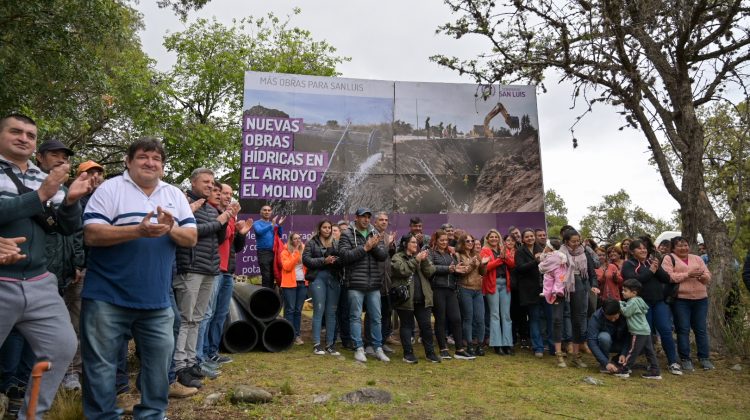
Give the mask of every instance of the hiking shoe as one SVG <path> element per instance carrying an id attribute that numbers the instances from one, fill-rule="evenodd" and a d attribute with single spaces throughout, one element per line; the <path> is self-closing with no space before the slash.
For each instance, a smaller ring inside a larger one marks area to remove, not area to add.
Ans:
<path id="1" fill-rule="evenodd" d="M 408 364 L 414 364 L 418 363 L 418 360 L 416 356 L 412 353 L 407 353 L 409 354 L 404 354 L 403 359 L 404 362 Z"/>
<path id="2" fill-rule="evenodd" d="M 390 362 L 390 360 L 383 350 L 381 346 L 375 350 L 375 357 L 379 360 L 383 362 Z"/>
<path id="3" fill-rule="evenodd" d="M 443 349 L 445 350 L 440 350 L 440 358 L 444 360 L 446 360 L 453 359 L 447 349 Z"/>
<path id="4" fill-rule="evenodd" d="M 441 363 L 441 358 L 437 356 L 434 352 L 431 352 L 426 354 L 426 359 L 432 362 L 433 363 Z"/>
<path id="5" fill-rule="evenodd" d="M 198 388 L 192 387 L 183 386 L 180 382 L 176 381 L 171 384 L 170 383 L 168 396 L 171 398 L 185 398 L 193 395 L 198 392 Z"/>
<path id="6" fill-rule="evenodd" d="M 177 372 L 177 381 L 182 385 L 189 388 L 198 388 L 198 389 L 202 387 L 202 383 L 199 378 L 192 375 L 188 368 L 184 368 Z"/>
<path id="7" fill-rule="evenodd" d="M 692 372 L 694 371 L 694 367 L 692 361 L 689 359 L 683 359 L 681 362 L 682 371 Z"/>
<path id="8" fill-rule="evenodd" d="M 219 364 L 223 364 L 230 363 L 234 360 L 231 357 L 219 355 L 220 354 L 216 354 L 208 359 Z"/>
<path id="9" fill-rule="evenodd" d="M 325 351 L 328 355 L 335 356 L 340 356 L 341 354 L 337 351 L 335 349 L 333 345 L 331 345 L 326 347 Z"/>
<path id="10" fill-rule="evenodd" d="M 647 379 L 660 380 L 663 378 L 662 377 L 659 373 L 655 372 L 648 372 L 643 374 L 642 373 L 641 377 Z"/>
<path id="11" fill-rule="evenodd" d="M 393 353 L 395 352 L 392 348 L 385 344 L 384 345 L 383 343 L 382 348 L 385 353 Z"/>
<path id="12" fill-rule="evenodd" d="M 297 336 L 296 338 L 295 336 L 294 343 L 296 345 L 303 345 L 304 343 L 304 341 L 300 338 L 302 337 Z"/>
<path id="13" fill-rule="evenodd" d="M 700 359 L 700 362 L 704 370 L 711 370 L 715 369 L 715 367 L 713 363 L 708 359 Z"/>
<path id="14" fill-rule="evenodd" d="M 468 352 L 464 350 L 458 350 L 454 352 L 454 356 L 456 359 L 467 360 L 474 360 L 476 357 L 472 355 L 468 354 Z"/>
<path id="15" fill-rule="evenodd" d="M 673 363 L 668 366 L 668 370 L 670 374 L 677 375 L 683 375 L 683 373 L 681 369 L 681 366 L 677 363 Z"/>
<path id="16" fill-rule="evenodd" d="M 65 375 L 62 381 L 62 385 L 64 389 L 69 390 L 81 390 L 81 384 L 79 379 L 79 375 L 76 373 L 70 373 Z"/>
<path id="17" fill-rule="evenodd" d="M 579 368 L 587 368 L 588 366 L 583 360 L 582 356 L 579 352 L 579 354 L 575 355 L 573 360 L 572 363 L 573 365 Z"/>
<path id="18" fill-rule="evenodd" d="M 202 364 L 196 365 L 199 367 L 200 371 L 204 376 L 210 379 L 215 379 L 221 373 L 217 370 L 213 369 L 209 366 L 204 364 L 205 363 L 200 363 Z"/>
<path id="19" fill-rule="evenodd" d="M 363 347 L 358 347 L 355 351 L 354 355 L 354 359 L 359 362 L 365 363 L 367 360 L 364 349 Z"/>
<path id="20" fill-rule="evenodd" d="M 313 349 L 313 353 L 316 355 L 325 355 L 326 353 L 323 348 L 320 344 L 316 344 Z"/>
<path id="21" fill-rule="evenodd" d="M 201 366 L 205 366 L 209 368 L 209 369 L 213 371 L 217 371 L 220 365 L 219 363 L 214 361 L 209 358 L 204 361 L 202 361 L 199 363 Z"/>
<path id="22" fill-rule="evenodd" d="M 205 377 L 206 376 L 202 371 L 199 365 L 196 364 L 184 369 L 190 374 L 190 375 L 196 378 L 201 379 Z"/>
<path id="23" fill-rule="evenodd" d="M 366 346 L 364 351 L 367 356 L 375 356 L 375 349 L 371 346 Z"/>

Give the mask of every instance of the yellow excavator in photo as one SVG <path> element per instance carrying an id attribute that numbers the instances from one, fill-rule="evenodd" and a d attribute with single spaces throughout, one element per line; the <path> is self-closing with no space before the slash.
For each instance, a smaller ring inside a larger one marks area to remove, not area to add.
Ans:
<path id="1" fill-rule="evenodd" d="M 505 122 L 512 132 L 520 129 L 520 125 L 519 118 L 515 116 L 511 116 L 506 109 L 502 103 L 498 102 L 495 106 L 487 115 L 484 120 L 484 133 L 487 138 L 492 138 L 493 136 L 492 132 L 490 128 L 490 122 L 493 118 L 499 114 L 502 114 Z"/>

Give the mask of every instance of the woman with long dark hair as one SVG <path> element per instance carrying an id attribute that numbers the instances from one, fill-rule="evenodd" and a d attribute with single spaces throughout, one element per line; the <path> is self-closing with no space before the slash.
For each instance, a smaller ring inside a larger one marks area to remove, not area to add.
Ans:
<path id="1" fill-rule="evenodd" d="M 333 225 L 329 220 L 325 219 L 318 223 L 315 234 L 307 243 L 302 254 L 302 261 L 307 270 L 305 277 L 309 282 L 313 305 L 312 338 L 314 345 L 313 352 L 317 355 L 322 355 L 327 353 L 331 355 L 340 355 L 334 348 L 336 325 L 336 314 L 340 292 L 340 271 L 337 263 L 338 255 L 338 241 L 333 236 Z M 322 322 L 325 314 L 326 337 L 325 348 L 321 345 L 321 336 Z"/>
<path id="2" fill-rule="evenodd" d="M 542 314 L 542 302 L 540 296 L 542 289 L 540 281 L 539 263 L 543 249 L 537 247 L 534 229 L 527 228 L 521 231 L 522 244 L 517 250 L 515 256 L 515 273 L 517 280 L 517 285 L 519 305 L 525 308 L 528 315 L 529 334 L 531 339 L 531 348 L 537 358 L 543 357 L 544 345 L 541 334 L 540 322 Z"/>
<path id="3" fill-rule="evenodd" d="M 405 363 L 414 364 L 418 362 L 414 353 L 411 341 L 415 326 L 415 317 L 419 326 L 419 330 L 427 359 L 434 363 L 440 363 L 441 359 L 434 352 L 432 327 L 431 323 L 433 300 L 433 294 L 431 285 L 428 279 L 434 274 L 435 269 L 430 261 L 427 250 L 420 251 L 417 238 L 413 233 L 408 233 L 400 239 L 399 251 L 391 258 L 391 279 L 392 287 L 400 287 L 406 285 L 409 292 L 407 299 L 402 302 L 392 302 L 398 315 L 400 323 L 399 333 L 404 355 L 403 359 Z"/>
<path id="4" fill-rule="evenodd" d="M 657 331 L 661 339 L 661 344 L 668 361 L 668 371 L 675 375 L 682 375 L 681 367 L 678 362 L 677 353 L 672 333 L 672 316 L 671 311 L 665 300 L 665 286 L 670 283 L 670 275 L 661 267 L 659 259 L 653 255 L 649 255 L 646 245 L 641 241 L 637 239 L 629 243 L 632 257 L 623 264 L 622 275 L 624 279 L 637 279 L 642 285 L 640 296 L 649 307 L 646 317 L 652 332 Z"/>
<path id="5" fill-rule="evenodd" d="M 455 257 L 449 248 L 449 238 L 447 233 L 441 229 L 434 233 L 431 242 L 430 259 L 435 269 L 431 282 L 433 294 L 433 314 L 435 318 L 435 331 L 439 347 L 440 357 L 444 359 L 451 359 L 446 336 L 446 319 L 455 341 L 455 350 L 454 355 L 456 359 L 471 359 L 475 357 L 468 354 L 463 346 L 463 340 L 461 318 L 456 289 L 456 274 L 464 274 L 467 269 L 466 266 L 458 264 Z"/>

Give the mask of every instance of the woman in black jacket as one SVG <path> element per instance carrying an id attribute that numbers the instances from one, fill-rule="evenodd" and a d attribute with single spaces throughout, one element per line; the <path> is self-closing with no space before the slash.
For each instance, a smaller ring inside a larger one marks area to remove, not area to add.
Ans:
<path id="1" fill-rule="evenodd" d="M 325 219 L 318 223 L 316 233 L 307 243 L 302 254 L 302 261 L 307 270 L 305 278 L 309 281 L 313 304 L 312 338 L 315 344 L 313 351 L 316 355 L 328 354 L 338 356 L 339 354 L 334 348 L 336 325 L 336 314 L 340 291 L 340 282 L 339 267 L 337 263 L 338 257 L 338 242 L 332 237 L 332 223 Z M 325 350 L 321 345 L 320 337 L 324 313 L 326 324 L 326 345 Z"/>
<path id="2" fill-rule="evenodd" d="M 457 264 L 456 258 L 449 248 L 449 240 L 448 235 L 444 230 L 439 230 L 433 234 L 430 252 L 430 259 L 435 268 L 435 272 L 431 280 L 434 307 L 433 312 L 435 319 L 435 331 L 442 359 L 451 359 L 446 338 L 446 317 L 449 323 L 455 342 L 456 349 L 454 355 L 456 359 L 474 359 L 475 357 L 468 354 L 463 346 L 462 324 L 456 288 L 456 278 L 454 273 L 465 274 L 468 270 L 468 266 Z"/>
<path id="3" fill-rule="evenodd" d="M 538 265 L 540 259 L 540 255 L 543 250 L 539 249 L 536 243 L 534 230 L 527 228 L 521 232 L 522 240 L 522 244 L 517 250 L 515 257 L 515 273 L 517 280 L 517 287 L 519 300 L 519 304 L 527 309 L 529 320 L 529 333 L 531 340 L 531 347 L 536 357 L 543 357 L 544 345 L 541 335 L 540 324 L 542 307 L 540 294 L 542 290 Z"/>
<path id="4" fill-rule="evenodd" d="M 622 272 L 623 279 L 638 279 L 642 285 L 640 295 L 649 307 L 646 317 L 652 331 L 657 331 L 661 339 L 661 344 L 668 361 L 668 370 L 673 374 L 682 375 L 681 367 L 678 362 L 677 352 L 672 333 L 672 315 L 670 307 L 664 302 L 665 286 L 670 283 L 670 276 L 661 266 L 659 259 L 649 254 L 646 246 L 641 240 L 637 239 L 630 242 L 630 249 L 632 257 L 623 263 Z"/>

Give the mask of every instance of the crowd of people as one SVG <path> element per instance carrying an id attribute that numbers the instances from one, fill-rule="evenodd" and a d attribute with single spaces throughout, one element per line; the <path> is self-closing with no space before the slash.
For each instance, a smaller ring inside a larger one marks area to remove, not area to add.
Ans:
<path id="1" fill-rule="evenodd" d="M 133 142 L 126 152 L 124 173 L 105 179 L 103 166 L 91 160 L 80 164 L 69 180 L 71 150 L 54 138 L 37 146 L 37 124 L 26 115 L 12 114 L 0 119 L 0 291 L 4 303 L 0 308 L 0 392 L 8 396 L 22 420 L 31 399 L 38 398 L 37 415 L 49 411 L 58 388 L 81 389 L 86 419 L 118 419 L 117 395 L 129 391 L 128 343 L 132 338 L 141 365 L 135 384 L 142 398 L 132 411 L 134 418 L 165 418 L 169 397 L 193 396 L 208 378 L 219 376 L 220 366 L 233 360 L 219 351 L 224 321 L 228 315 L 234 281 L 235 253 L 243 249 L 251 230 L 255 235 L 262 286 L 277 289 L 284 300 L 284 316 L 294 327 L 296 344 L 304 345 L 300 329 L 304 302 L 312 296 L 312 350 L 315 355 L 341 356 L 336 343 L 353 352 L 353 359 L 364 364 L 369 358 L 388 363 L 396 352 L 390 346 L 401 344 L 403 363 L 418 364 L 414 344 L 422 345 L 425 359 L 436 364 L 450 359 L 471 360 L 489 353 L 510 357 L 525 347 L 537 358 L 551 355 L 557 367 L 588 367 L 582 354 L 590 351 L 602 372 L 628 378 L 639 355 L 645 354 L 648 365 L 644 378 L 662 379 L 655 347 L 662 347 L 670 374 L 694 370 L 689 334 L 694 331 L 699 367 L 712 370 L 707 329 L 709 271 L 702 257 L 691 254 L 688 241 L 680 236 L 655 246 L 648 236 L 600 246 L 566 225 L 554 239 L 543 228 L 511 229 L 504 235 L 493 227 L 480 237 L 446 223 L 428 236 L 419 217 L 412 217 L 405 235 L 389 231 L 389 214 L 360 207 L 351 222 L 322 219 L 307 242 L 299 232 L 290 232 L 282 242 L 284 217 L 274 216 L 271 206 L 262 206 L 259 221 L 237 219 L 241 210 L 229 185 L 218 182 L 210 168 L 194 169 L 187 192 L 162 181 L 167 156 L 160 141 L 146 136 Z M 52 369 L 43 376 L 37 397 L 27 385 L 32 367 L 37 360 L 50 360 Z M 745 263 L 744 280 L 750 284 L 750 253 Z"/>

